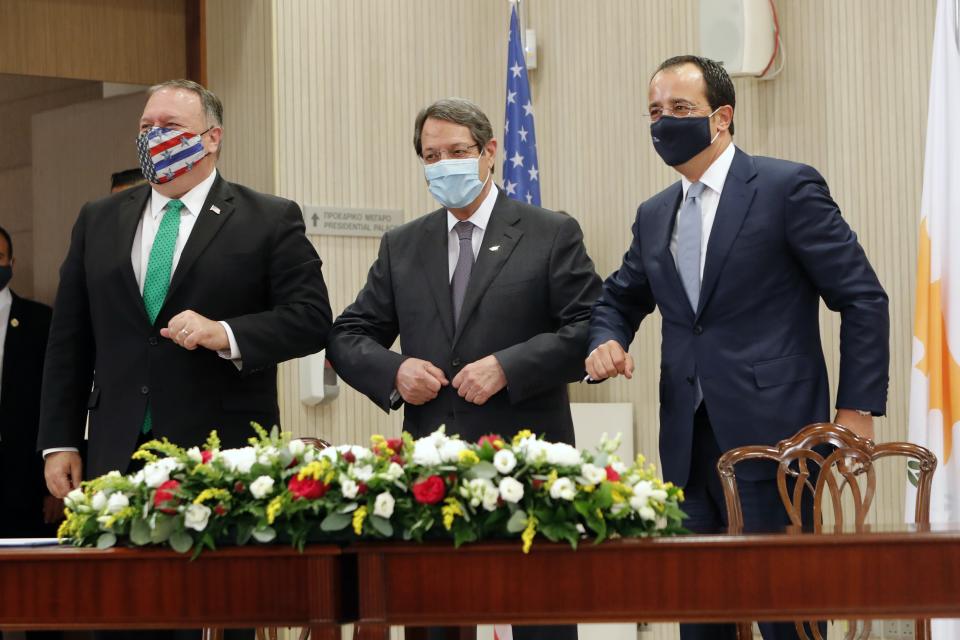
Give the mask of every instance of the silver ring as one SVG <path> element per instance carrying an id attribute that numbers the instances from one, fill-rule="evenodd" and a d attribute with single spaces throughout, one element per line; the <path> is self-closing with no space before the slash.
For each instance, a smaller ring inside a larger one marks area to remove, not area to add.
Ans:
<path id="1" fill-rule="evenodd" d="M 191 332 L 185 328 L 182 328 L 179 333 L 185 335 L 185 336 L 189 336 Z"/>

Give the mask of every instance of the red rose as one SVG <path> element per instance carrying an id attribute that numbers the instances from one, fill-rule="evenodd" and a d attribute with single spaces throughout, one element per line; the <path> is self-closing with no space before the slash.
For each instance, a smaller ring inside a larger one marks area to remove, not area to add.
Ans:
<path id="1" fill-rule="evenodd" d="M 368 492 L 368 488 L 369 489 L 367 484 L 360 482 L 362 483 L 358 483 L 358 488 L 357 493 L 360 495 L 364 495 Z"/>
<path id="2" fill-rule="evenodd" d="M 222 503 L 218 503 L 213 509 L 214 513 L 218 516 L 224 516 L 227 512 L 227 510 Z"/>
<path id="3" fill-rule="evenodd" d="M 329 485 L 309 477 L 299 480 L 296 474 L 289 479 L 288 488 L 293 495 L 295 500 L 300 499 L 305 499 L 310 500 L 322 498 L 329 488 Z"/>
<path id="4" fill-rule="evenodd" d="M 500 435 L 494 434 L 489 434 L 481 437 L 477 442 L 478 446 L 483 447 L 484 443 L 489 443 L 491 447 L 495 450 L 500 450 L 503 446 L 503 439 Z"/>
<path id="5" fill-rule="evenodd" d="M 154 507 L 159 511 L 169 514 L 176 514 L 179 501 L 176 497 L 174 492 L 178 490 L 180 486 L 179 480 L 168 480 L 157 487 L 154 496 Z"/>
<path id="6" fill-rule="evenodd" d="M 287 466 L 286 469 L 289 469 L 294 467 L 299 463 L 298 458 L 294 457 L 291 461 Z"/>
<path id="7" fill-rule="evenodd" d="M 390 461 L 395 463 L 401 466 L 403 466 L 404 462 L 403 458 L 399 455 L 395 455 L 390 458 Z"/>
<path id="8" fill-rule="evenodd" d="M 201 454 L 202 463 L 205 464 L 209 463 L 213 456 L 212 452 L 207 450 L 203 450 Z"/>
<path id="9" fill-rule="evenodd" d="M 347 451 L 342 454 L 343 459 L 347 462 L 352 464 L 356 461 L 356 457 L 351 451 Z"/>
<path id="10" fill-rule="evenodd" d="M 538 479 L 533 478 L 535 479 L 532 479 L 532 485 L 534 490 L 538 490 L 546 483 L 542 480 Z"/>
<path id="11" fill-rule="evenodd" d="M 243 482 L 239 481 L 236 481 L 234 487 L 234 493 L 241 493 L 246 490 L 244 489 L 246 488 Z"/>
<path id="12" fill-rule="evenodd" d="M 612 466 L 609 465 L 605 468 L 607 476 L 607 480 L 612 482 L 616 482 L 620 480 L 620 474 L 615 471 Z"/>
<path id="13" fill-rule="evenodd" d="M 447 482 L 452 486 L 456 484 L 457 480 L 457 475 L 454 473 L 449 473 L 446 477 Z"/>
<path id="14" fill-rule="evenodd" d="M 386 440 L 386 444 L 389 449 L 393 450 L 394 453 L 398 453 L 402 450 L 403 444 L 403 440 L 400 438 L 392 438 Z"/>
<path id="15" fill-rule="evenodd" d="M 434 475 L 427 478 L 414 484 L 412 490 L 416 501 L 423 504 L 436 504 L 443 499 L 446 491 L 443 480 L 438 476 Z"/>

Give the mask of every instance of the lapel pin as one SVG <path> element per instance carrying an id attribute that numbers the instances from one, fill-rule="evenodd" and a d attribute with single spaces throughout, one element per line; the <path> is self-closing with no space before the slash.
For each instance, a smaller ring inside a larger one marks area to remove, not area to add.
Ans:
<path id="1" fill-rule="evenodd" d="M 489 251 L 493 252 L 497 251 L 500 247 L 500 245 L 497 245 L 489 247 Z"/>
<path id="2" fill-rule="evenodd" d="M 15 328 L 19 326 L 19 320 L 16 318 L 12 318 L 10 322 L 10 325 Z"/>
<path id="3" fill-rule="evenodd" d="M 211 211 L 218 215 L 222 212 L 221 211 L 216 205 L 211 205 L 210 208 Z"/>

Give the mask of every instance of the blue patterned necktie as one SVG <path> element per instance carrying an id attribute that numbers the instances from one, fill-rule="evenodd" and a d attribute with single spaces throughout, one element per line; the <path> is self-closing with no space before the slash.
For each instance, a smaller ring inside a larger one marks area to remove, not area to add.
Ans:
<path id="1" fill-rule="evenodd" d="M 702 217 L 700 198 L 705 188 L 703 183 L 698 182 L 690 185 L 684 202 L 678 215 L 677 226 L 677 267 L 686 294 L 692 309 L 696 312 L 699 302 L 701 282 L 700 269 L 702 250 Z M 697 375 L 695 385 L 695 396 L 694 409 L 698 407 L 703 398 L 699 377 Z"/>
<path id="2" fill-rule="evenodd" d="M 154 323 L 164 302 L 169 287 L 173 261 L 180 222 L 180 214 L 184 204 L 179 200 L 171 200 L 167 204 L 150 252 L 143 288 L 143 301 L 150 323 Z M 148 403 L 141 430 L 144 435 L 152 430 L 152 413 Z"/>

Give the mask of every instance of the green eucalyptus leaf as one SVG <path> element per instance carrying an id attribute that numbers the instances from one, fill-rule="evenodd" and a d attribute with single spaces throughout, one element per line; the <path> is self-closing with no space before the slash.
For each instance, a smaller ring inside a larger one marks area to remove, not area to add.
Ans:
<path id="1" fill-rule="evenodd" d="M 193 539 L 191 535 L 185 531 L 177 531 L 170 536 L 169 543 L 172 548 L 179 553 L 186 553 L 193 547 Z"/>
<path id="2" fill-rule="evenodd" d="M 393 526 L 389 520 L 379 516 L 373 515 L 369 517 L 369 521 L 375 530 L 383 536 L 388 538 L 393 536 Z"/>
<path id="3" fill-rule="evenodd" d="M 150 541 L 155 544 L 159 544 L 167 541 L 174 531 L 174 523 L 173 519 L 166 517 L 157 517 L 154 522 L 154 527 L 150 533 Z"/>
<path id="4" fill-rule="evenodd" d="M 487 479 L 491 480 L 497 477 L 498 472 L 491 462 L 484 461 L 480 461 L 465 472 L 464 476 L 469 479 Z"/>
<path id="5" fill-rule="evenodd" d="M 257 542 L 264 543 L 268 543 L 274 540 L 276 536 L 276 532 L 272 527 L 264 526 L 253 530 L 252 535 Z"/>
<path id="6" fill-rule="evenodd" d="M 331 513 L 322 521 L 320 526 L 321 530 L 330 532 L 344 530 L 352 521 L 352 517 L 350 514 L 336 513 Z"/>
<path id="7" fill-rule="evenodd" d="M 248 523 L 242 523 L 237 526 L 235 539 L 238 546 L 244 545 L 248 543 L 254 531 L 254 526 Z"/>
<path id="8" fill-rule="evenodd" d="M 129 536 L 130 536 L 130 540 L 134 545 L 141 546 L 148 545 L 151 541 L 151 537 L 152 533 L 149 526 L 146 521 L 138 518 L 131 521 Z"/>
<path id="9" fill-rule="evenodd" d="M 507 531 L 511 533 L 520 533 L 526 528 L 528 520 L 527 514 L 521 510 L 517 510 L 510 518 L 507 523 L 506 526 Z"/>
<path id="10" fill-rule="evenodd" d="M 117 540 L 115 534 L 109 532 L 105 532 L 100 535 L 97 539 L 97 543 L 96 545 L 98 549 L 108 549 L 112 547 L 116 544 Z"/>

